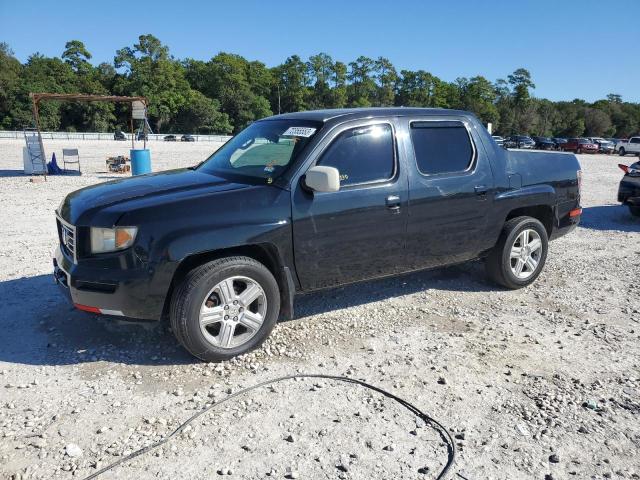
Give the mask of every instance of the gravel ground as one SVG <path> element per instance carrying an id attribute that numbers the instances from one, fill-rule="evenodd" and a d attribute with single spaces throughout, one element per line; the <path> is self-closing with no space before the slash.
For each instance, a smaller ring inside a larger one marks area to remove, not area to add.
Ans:
<path id="1" fill-rule="evenodd" d="M 66 193 L 113 176 L 104 173 L 104 157 L 127 152 L 128 144 L 115 142 L 78 142 L 86 174 L 81 177 L 50 177 L 46 183 L 32 183 L 20 173 L 22 141 L 0 140 L 0 217 L 4 241 L 0 249 L 0 478 L 81 478 L 168 433 L 197 410 L 229 393 L 276 376 L 303 372 L 342 375 L 365 379 L 410 401 L 449 427 L 459 447 L 452 478 L 481 479 L 639 478 L 640 421 L 640 290 L 640 223 L 614 202 L 619 180 L 618 157 L 580 155 L 584 176 L 582 225 L 570 235 L 551 244 L 547 268 L 533 286 L 517 291 L 505 291 L 486 283 L 480 262 L 351 286 L 302 297 L 296 300 L 297 319 L 279 324 L 260 350 L 226 363 L 206 364 L 193 360 L 164 329 L 152 324 L 122 322 L 75 312 L 59 294 L 51 279 L 51 253 L 56 243 L 53 211 Z M 395 403 L 358 387 L 302 379 L 251 392 L 198 419 L 190 428 L 160 448 L 104 474 L 101 478 L 329 478 L 362 479 L 433 478 L 446 460 L 446 449 L 437 434 Z M 210 144 L 153 143 L 152 156 L 156 169 L 195 164 L 215 147 Z M 48 141 L 46 151 L 60 150 L 70 143 Z"/>

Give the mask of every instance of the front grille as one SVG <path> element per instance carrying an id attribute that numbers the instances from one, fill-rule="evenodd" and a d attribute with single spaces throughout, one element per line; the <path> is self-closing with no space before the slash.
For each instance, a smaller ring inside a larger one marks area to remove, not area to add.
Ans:
<path id="1" fill-rule="evenodd" d="M 73 258 L 76 263 L 76 231 L 75 227 L 62 221 L 58 219 L 60 238 L 60 242 L 63 247 Z"/>

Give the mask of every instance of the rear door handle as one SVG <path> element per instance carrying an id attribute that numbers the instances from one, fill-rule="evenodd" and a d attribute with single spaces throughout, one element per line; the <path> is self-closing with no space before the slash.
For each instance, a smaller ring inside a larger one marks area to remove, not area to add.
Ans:
<path id="1" fill-rule="evenodd" d="M 474 190 L 477 195 L 486 195 L 488 192 L 488 187 L 484 185 L 479 185 L 474 187 Z"/>
<path id="2" fill-rule="evenodd" d="M 393 211 L 396 212 L 400 210 L 401 201 L 399 196 L 397 195 L 390 195 L 386 198 L 385 202 L 388 209 Z"/>

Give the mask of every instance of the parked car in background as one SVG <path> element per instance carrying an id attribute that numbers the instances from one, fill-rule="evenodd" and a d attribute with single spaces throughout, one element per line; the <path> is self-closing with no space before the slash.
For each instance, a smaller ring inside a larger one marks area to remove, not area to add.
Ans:
<path id="1" fill-rule="evenodd" d="M 604 138 L 613 144 L 614 152 L 617 152 L 617 145 L 621 140 L 622 139 L 612 138 Z"/>
<path id="2" fill-rule="evenodd" d="M 623 156 L 627 154 L 633 154 L 640 155 L 640 136 L 631 137 L 629 140 L 623 140 L 619 141 L 616 145 L 616 150 L 619 155 Z"/>
<path id="3" fill-rule="evenodd" d="M 195 138 L 191 135 L 189 134 L 185 134 L 181 136 L 181 141 L 186 142 L 195 142 Z"/>
<path id="4" fill-rule="evenodd" d="M 624 171 L 624 175 L 620 183 L 618 193 L 618 201 L 628 206 L 631 214 L 635 216 L 640 216 L 640 162 L 637 162 L 629 166 L 622 164 L 617 165 Z"/>
<path id="5" fill-rule="evenodd" d="M 534 140 L 536 149 L 547 150 L 551 150 L 555 149 L 555 144 L 552 139 L 548 137 L 543 137 L 535 136 L 531 138 Z"/>
<path id="6" fill-rule="evenodd" d="M 585 153 L 598 153 L 598 145 L 584 138 L 571 138 L 564 144 L 562 144 L 561 149 L 563 151 L 570 151 L 578 154 Z"/>
<path id="7" fill-rule="evenodd" d="M 147 141 L 148 139 L 148 134 L 142 131 L 138 131 L 136 135 L 136 140 L 140 141 L 144 140 Z"/>
<path id="8" fill-rule="evenodd" d="M 492 136 L 492 137 L 497 144 L 501 147 L 505 146 L 504 145 L 504 137 L 495 135 Z"/>
<path id="9" fill-rule="evenodd" d="M 510 148 L 515 148 L 530 149 L 534 148 L 535 142 L 528 136 L 518 135 L 514 135 L 506 138 L 504 142 L 505 147 Z"/>
<path id="10" fill-rule="evenodd" d="M 554 137 L 552 140 L 554 142 L 556 151 L 557 150 L 561 150 L 561 146 L 566 143 L 567 143 L 567 139 L 565 138 Z"/>
<path id="11" fill-rule="evenodd" d="M 125 133 L 119 130 L 114 132 L 114 140 L 119 141 L 124 141 L 127 139 Z"/>
<path id="12" fill-rule="evenodd" d="M 597 137 L 591 137 L 589 140 L 598 145 L 599 149 L 599 153 L 608 154 L 613 153 L 615 148 L 613 143 L 603 138 Z"/>
<path id="13" fill-rule="evenodd" d="M 154 320 L 168 317 L 175 337 L 191 354 L 205 361 L 224 361 L 258 347 L 267 337 L 279 319 L 292 319 L 295 294 L 412 271 L 483 258 L 489 279 L 511 290 L 532 284 L 542 271 L 549 252 L 548 242 L 573 230 L 580 221 L 580 164 L 574 155 L 506 150 L 490 142 L 488 132 L 473 114 L 454 110 L 414 108 L 371 108 L 310 111 L 279 115 L 253 122 L 197 166 L 160 172 L 92 185 L 67 195 L 55 212 L 59 244 L 53 260 L 54 279 L 77 309 L 93 313 Z"/>
<path id="14" fill-rule="evenodd" d="M 177 141 L 177 137 L 175 135 L 171 134 L 163 137 L 163 140 L 167 142 L 173 142 Z"/>

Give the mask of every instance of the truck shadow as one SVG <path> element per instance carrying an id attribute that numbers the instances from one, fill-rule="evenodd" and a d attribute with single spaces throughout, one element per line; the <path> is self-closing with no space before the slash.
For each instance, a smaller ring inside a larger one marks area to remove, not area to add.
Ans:
<path id="1" fill-rule="evenodd" d="M 73 308 L 59 292 L 50 275 L 39 275 L 0 282 L 0 296 L 3 304 L 0 313 L 0 362 L 33 365 L 63 365 L 104 362 L 121 363 L 131 365 L 173 365 L 198 363 L 177 342 L 171 333 L 159 322 L 127 322 L 114 317 L 107 317 L 84 313 Z M 392 278 L 366 282 L 304 295 L 296 300 L 296 319 L 321 313 L 429 290 L 481 291 L 492 289 L 485 279 L 481 265 L 477 262 L 444 269 L 414 273 Z"/>
<path id="2" fill-rule="evenodd" d="M 124 322 L 114 317 L 106 317 L 83 313 L 73 308 L 61 294 L 49 274 L 0 282 L 0 295 L 3 304 L 0 313 L 0 327 L 2 331 L 0 338 L 0 362 L 40 365 L 64 365 L 91 362 L 109 362 L 144 365 L 171 365 L 191 363 L 195 361 L 158 322 Z"/>
<path id="3" fill-rule="evenodd" d="M 602 231 L 615 230 L 625 232 L 640 232 L 640 218 L 632 216 L 629 211 L 628 207 L 620 205 L 599 205 L 601 206 L 585 207 L 583 210 L 580 227 L 589 229 Z"/>
<path id="4" fill-rule="evenodd" d="M 476 261 L 436 269 L 415 272 L 398 276 L 352 284 L 342 287 L 329 289 L 302 295 L 296 298 L 295 307 L 295 318 L 297 319 L 334 310 L 347 308 L 424 291 L 435 290 L 466 292 L 484 292 L 501 290 L 501 288 L 490 283 L 485 274 L 482 262 Z"/>

